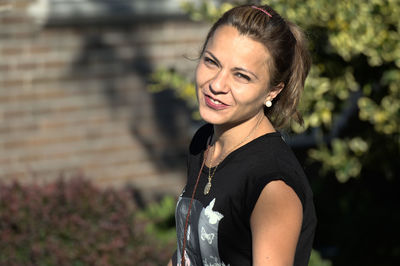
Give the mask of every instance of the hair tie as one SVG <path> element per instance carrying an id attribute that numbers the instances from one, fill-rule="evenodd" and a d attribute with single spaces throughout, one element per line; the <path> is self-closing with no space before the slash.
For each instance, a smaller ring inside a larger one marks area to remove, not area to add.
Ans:
<path id="1" fill-rule="evenodd" d="M 263 9 L 253 5 L 254 6 L 250 6 L 253 8 L 261 11 L 266 14 L 270 17 L 272 18 L 272 15 L 270 13 Z"/>

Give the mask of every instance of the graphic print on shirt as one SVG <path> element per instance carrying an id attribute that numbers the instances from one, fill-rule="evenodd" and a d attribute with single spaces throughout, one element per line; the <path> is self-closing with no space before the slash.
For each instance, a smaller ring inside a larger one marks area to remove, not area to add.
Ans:
<path id="1" fill-rule="evenodd" d="M 200 202 L 194 199 L 192 204 L 189 221 L 185 251 L 185 264 L 197 266 L 203 265 L 208 266 L 226 266 L 219 257 L 218 246 L 218 228 L 219 222 L 224 216 L 220 213 L 213 210 L 216 199 L 214 198 L 205 209 Z M 182 249 L 182 242 L 186 218 L 190 202 L 190 198 L 179 197 L 175 212 L 177 230 L 178 242 L 177 257 L 178 265 L 181 265 L 180 261 Z"/>

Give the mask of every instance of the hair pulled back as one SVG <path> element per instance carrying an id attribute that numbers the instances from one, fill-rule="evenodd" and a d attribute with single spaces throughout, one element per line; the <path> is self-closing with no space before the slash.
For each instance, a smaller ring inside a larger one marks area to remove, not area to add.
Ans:
<path id="1" fill-rule="evenodd" d="M 209 40 L 220 26 L 227 25 L 232 26 L 237 29 L 239 33 L 263 44 L 267 49 L 271 57 L 268 63 L 270 79 L 269 90 L 273 90 L 277 86 L 283 82 L 284 87 L 275 99 L 272 107 L 264 109 L 265 114 L 277 129 L 285 127 L 291 119 L 301 123 L 303 122 L 300 114 L 297 110 L 297 106 L 303 90 L 305 81 L 311 65 L 311 59 L 307 47 L 307 41 L 302 31 L 297 25 L 282 18 L 277 12 L 267 5 L 257 7 L 268 12 L 271 16 L 249 5 L 244 5 L 230 9 L 211 27 L 201 51 L 201 56 L 204 52 Z"/>

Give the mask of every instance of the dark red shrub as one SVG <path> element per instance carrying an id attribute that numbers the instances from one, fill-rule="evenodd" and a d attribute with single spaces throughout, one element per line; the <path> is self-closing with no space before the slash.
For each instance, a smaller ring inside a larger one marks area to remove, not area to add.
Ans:
<path id="1" fill-rule="evenodd" d="M 150 236 L 145 234 L 145 224 L 134 217 L 138 210 L 133 201 L 132 193 L 125 189 L 99 189 L 83 178 L 76 178 L 68 181 L 61 179 L 54 183 L 43 185 L 0 184 L 0 265 L 166 265 L 174 245 L 163 246 Z"/>

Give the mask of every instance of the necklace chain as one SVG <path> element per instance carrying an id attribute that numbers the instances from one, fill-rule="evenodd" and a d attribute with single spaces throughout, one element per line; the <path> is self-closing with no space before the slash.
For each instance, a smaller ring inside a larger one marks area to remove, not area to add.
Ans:
<path id="1" fill-rule="evenodd" d="M 208 181 L 204 188 L 204 195 L 206 195 L 210 192 L 212 184 L 211 182 L 219 165 L 224 159 L 227 155 L 236 149 L 246 141 L 250 138 L 251 135 L 255 132 L 259 125 L 263 117 L 262 115 L 257 122 L 257 123 L 247 136 L 239 143 L 236 145 L 231 149 L 226 152 L 221 156 L 219 161 L 214 168 L 212 172 L 211 170 L 212 160 L 212 156 L 210 156 L 209 168 L 208 175 Z M 215 142 L 214 144 L 214 148 L 212 152 L 213 155 L 215 151 Z"/>

